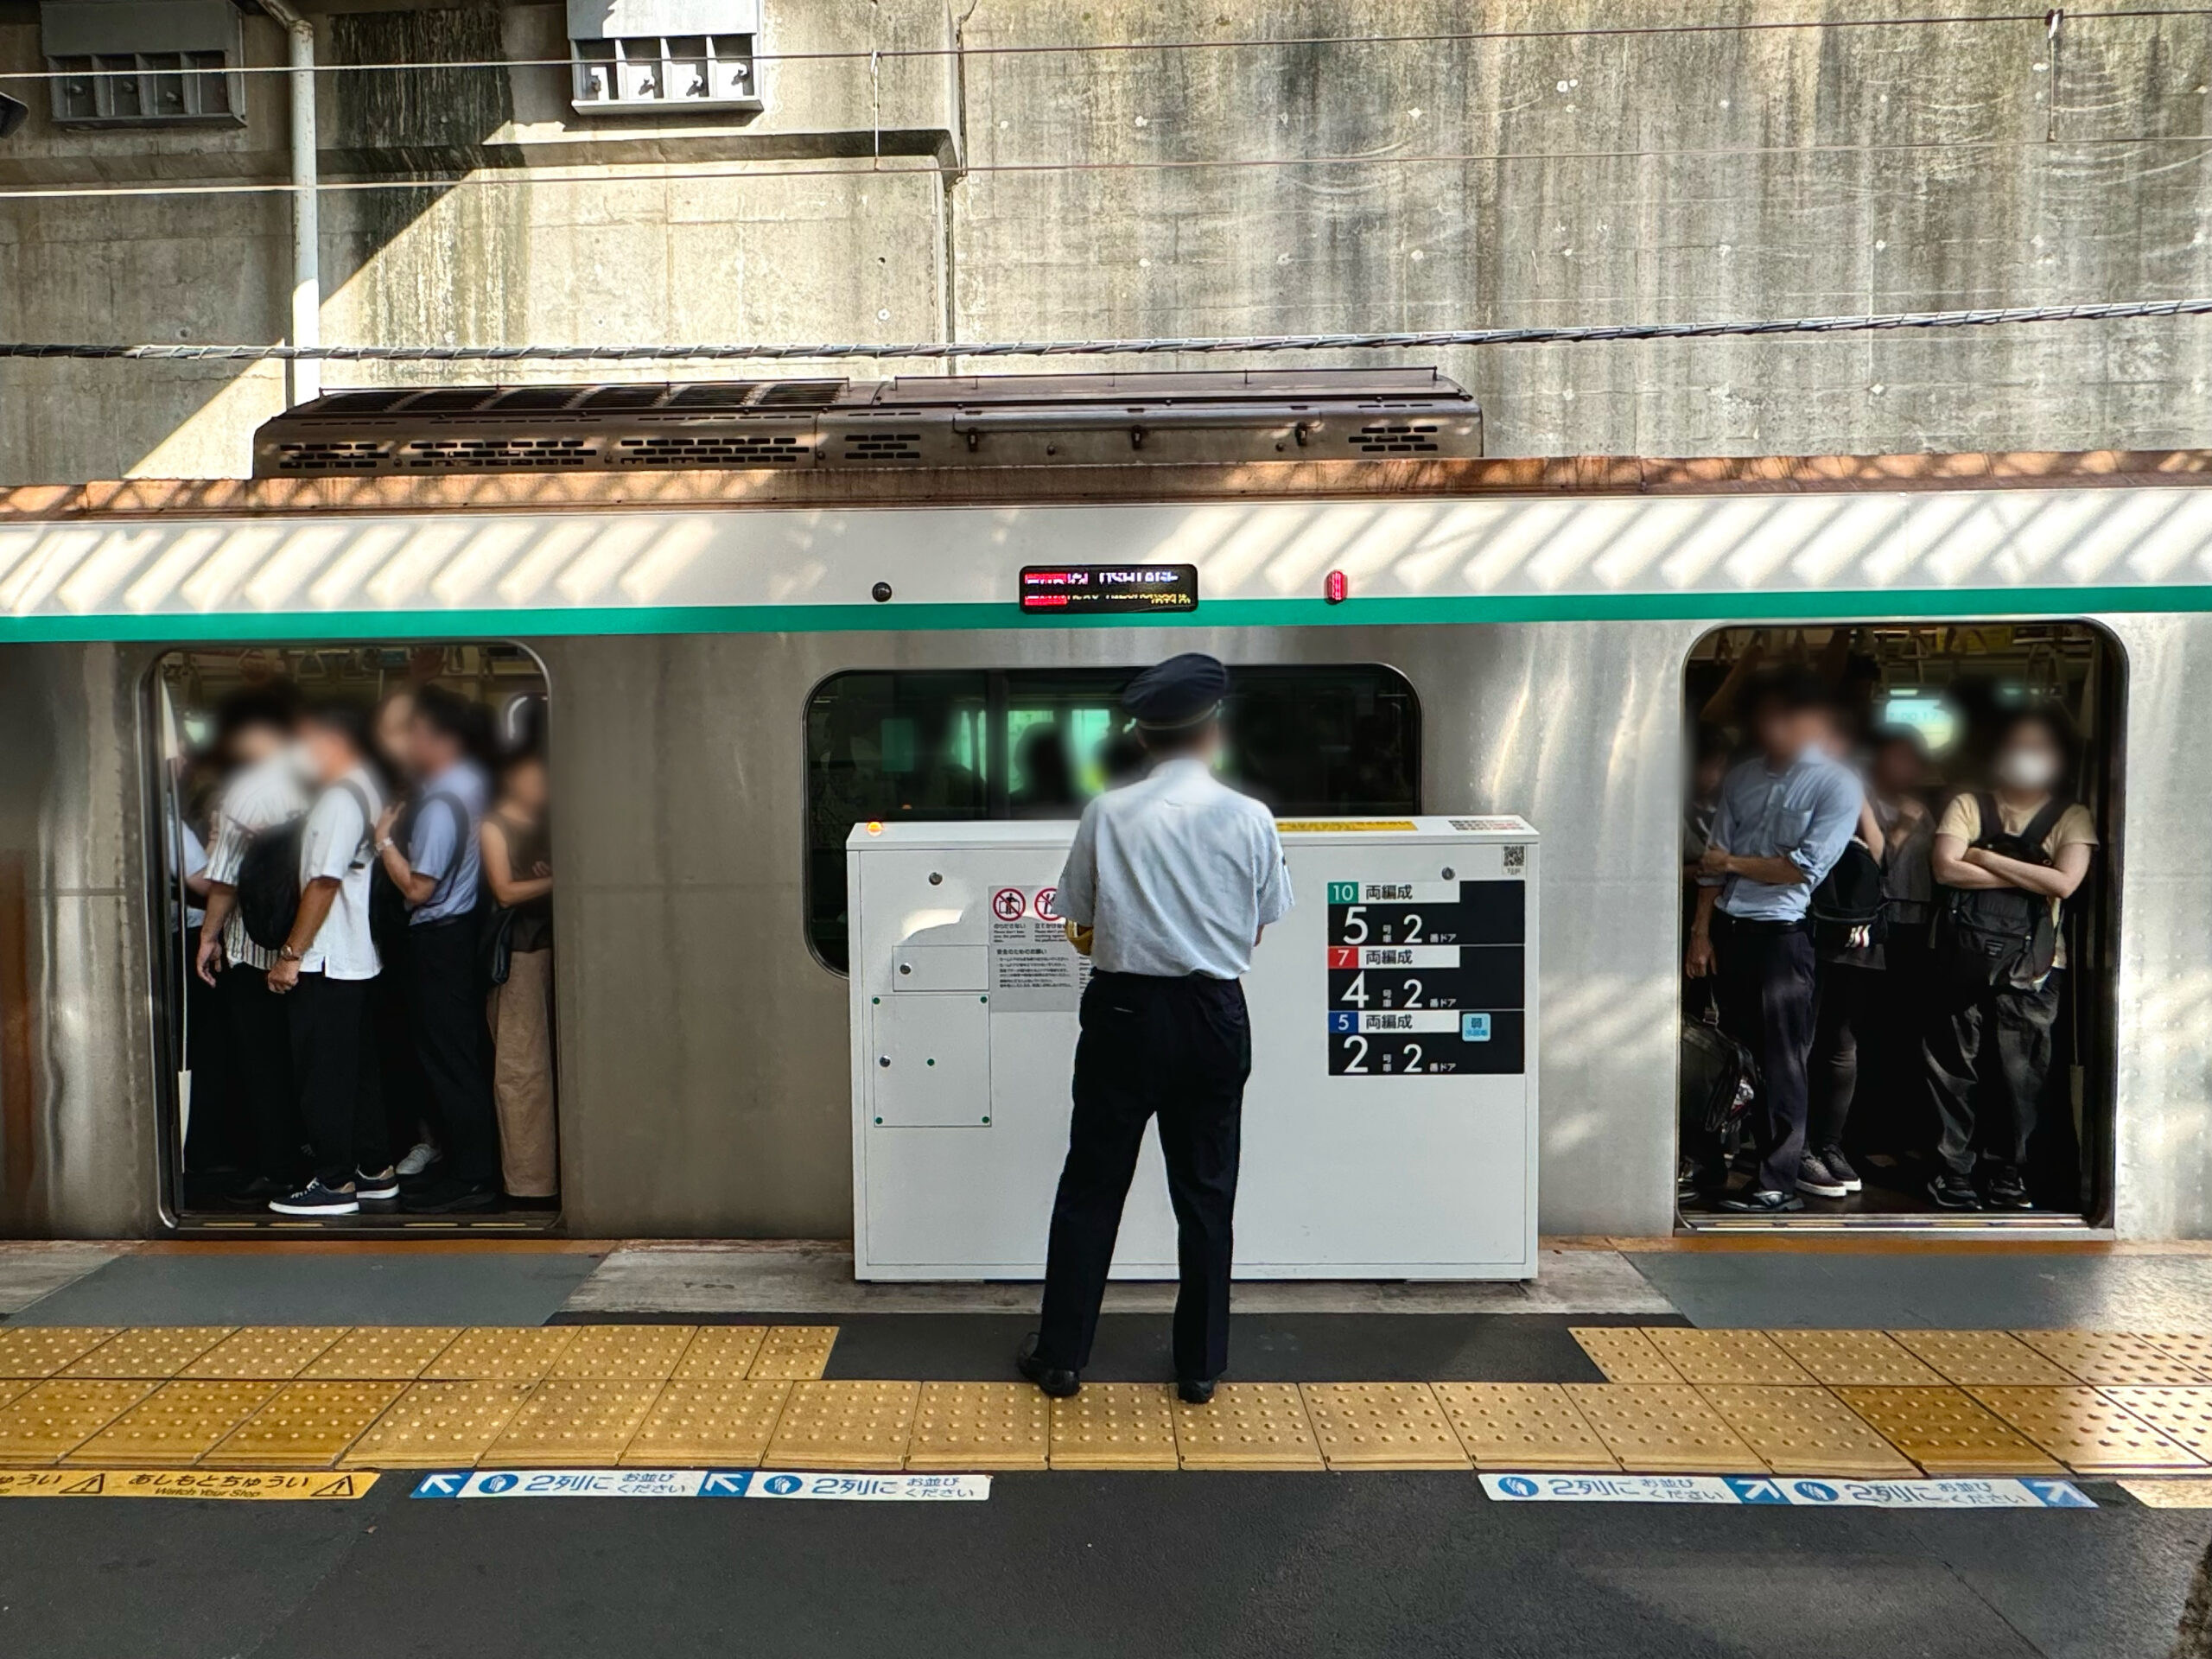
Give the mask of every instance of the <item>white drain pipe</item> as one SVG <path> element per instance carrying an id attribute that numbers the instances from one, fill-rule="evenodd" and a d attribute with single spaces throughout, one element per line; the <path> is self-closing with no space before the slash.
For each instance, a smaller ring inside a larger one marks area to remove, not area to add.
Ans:
<path id="1" fill-rule="evenodd" d="M 312 23 L 284 0 L 263 0 L 263 10 L 287 29 L 289 35 L 294 270 L 289 343 L 297 347 L 320 345 L 319 180 L 317 150 L 315 35 Z M 293 359 L 287 363 L 288 405 L 296 405 L 319 397 L 321 388 L 321 362 L 314 359 Z"/>

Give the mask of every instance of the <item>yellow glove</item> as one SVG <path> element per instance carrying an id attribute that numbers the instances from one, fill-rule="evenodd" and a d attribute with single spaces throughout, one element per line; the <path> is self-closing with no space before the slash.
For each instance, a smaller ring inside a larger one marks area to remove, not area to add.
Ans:
<path id="1" fill-rule="evenodd" d="M 1064 931 L 1068 940 L 1079 953 L 1088 957 L 1092 954 L 1094 938 L 1094 928 L 1080 925 L 1071 919 L 1064 922 Z"/>

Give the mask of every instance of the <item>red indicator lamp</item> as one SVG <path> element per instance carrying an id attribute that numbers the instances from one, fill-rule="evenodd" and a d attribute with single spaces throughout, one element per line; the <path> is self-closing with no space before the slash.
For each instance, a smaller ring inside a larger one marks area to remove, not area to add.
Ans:
<path id="1" fill-rule="evenodd" d="M 1348 596 L 1348 579 L 1341 569 L 1326 573 L 1324 584 L 1324 596 L 1326 602 L 1332 605 L 1343 603 Z"/>

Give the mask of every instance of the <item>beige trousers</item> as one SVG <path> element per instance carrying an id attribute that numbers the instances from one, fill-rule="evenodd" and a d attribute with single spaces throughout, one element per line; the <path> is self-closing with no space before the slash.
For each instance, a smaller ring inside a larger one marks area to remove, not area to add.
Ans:
<path id="1" fill-rule="evenodd" d="M 507 982 L 489 992 L 488 1020 L 494 1042 L 494 1090 L 505 1189 L 512 1197 L 550 1198 L 558 1191 L 552 1011 L 553 950 L 548 950 L 513 954 Z"/>

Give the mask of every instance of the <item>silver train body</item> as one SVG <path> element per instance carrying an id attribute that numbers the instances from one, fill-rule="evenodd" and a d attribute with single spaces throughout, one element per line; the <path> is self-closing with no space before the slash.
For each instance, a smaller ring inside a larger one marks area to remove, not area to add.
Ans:
<path id="1" fill-rule="evenodd" d="M 2094 624 L 2118 655 L 2122 815 L 2105 826 L 2119 946 L 2091 995 L 2110 1021 L 2114 1120 L 2096 1226 L 2141 1241 L 2212 1233 L 2212 461 L 2201 455 L 1759 463 L 1491 462 L 1415 458 L 918 473 L 861 483 L 785 474 L 410 478 L 119 486 L 0 495 L 0 1230 L 14 1235 L 148 1236 L 171 1227 L 161 1166 L 164 1036 L 155 988 L 162 922 L 149 677 L 162 652 L 193 642 L 507 639 L 536 654 L 550 684 L 557 911 L 562 1226 L 575 1236 L 849 1236 L 851 1198 L 846 986 L 809 948 L 802 887 L 807 823 L 804 710 L 811 687 L 846 669 L 1136 665 L 1195 648 L 1236 664 L 1387 664 L 1419 694 L 1424 810 L 1522 813 L 1544 832 L 1541 1217 L 1548 1235 L 1659 1235 L 1675 1229 L 1683 675 L 1699 640 L 1728 624 L 2059 617 Z M 1014 582 L 1025 565 L 1137 561 L 1198 568 L 1195 613 L 1070 620 L 1018 613 Z"/>

